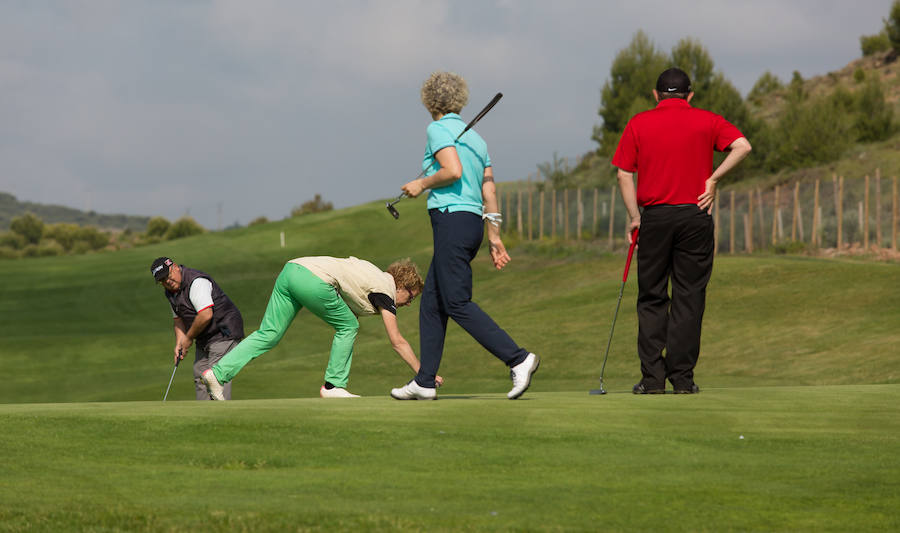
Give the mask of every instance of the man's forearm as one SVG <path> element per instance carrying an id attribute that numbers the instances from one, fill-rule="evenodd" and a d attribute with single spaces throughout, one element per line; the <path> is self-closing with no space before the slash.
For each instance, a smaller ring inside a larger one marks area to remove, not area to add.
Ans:
<path id="1" fill-rule="evenodd" d="M 202 331 L 204 331 L 212 319 L 212 312 L 206 313 L 202 311 L 196 317 L 190 328 L 184 335 L 192 342 Z"/>
<path id="2" fill-rule="evenodd" d="M 636 191 L 632 173 L 619 169 L 617 173 L 617 177 L 620 191 L 622 198 L 629 216 L 633 220 L 640 218 L 640 212 L 636 198 Z"/>
<path id="3" fill-rule="evenodd" d="M 715 170 L 710 177 L 715 183 L 731 170 L 751 152 L 752 148 L 748 140 L 742 137 L 733 142 L 727 156 Z"/>

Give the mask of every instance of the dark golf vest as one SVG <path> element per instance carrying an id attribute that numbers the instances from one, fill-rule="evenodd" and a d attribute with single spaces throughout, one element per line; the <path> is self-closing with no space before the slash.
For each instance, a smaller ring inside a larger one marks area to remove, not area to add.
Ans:
<path id="1" fill-rule="evenodd" d="M 185 267 L 181 264 L 182 280 L 180 289 L 174 293 L 164 291 L 175 313 L 184 323 L 186 329 L 190 328 L 197 316 L 197 312 L 190 300 L 189 294 L 191 285 L 196 278 L 204 278 L 209 280 L 212 286 L 213 314 L 212 319 L 204 331 L 197 336 L 196 341 L 200 349 L 205 349 L 209 343 L 224 340 L 232 339 L 239 340 L 244 337 L 242 317 L 238 309 L 210 276 L 200 271 Z"/>

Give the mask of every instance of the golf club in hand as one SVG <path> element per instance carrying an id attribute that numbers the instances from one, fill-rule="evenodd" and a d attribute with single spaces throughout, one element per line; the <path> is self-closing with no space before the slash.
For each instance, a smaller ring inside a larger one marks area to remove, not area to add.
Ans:
<path id="1" fill-rule="evenodd" d="M 469 122 L 461 133 L 457 137 L 454 141 L 457 141 L 485 115 L 491 110 L 502 97 L 502 93 L 498 92 L 488 104 Z M 386 203 L 386 208 L 395 219 L 399 219 L 399 213 L 394 205 L 408 195 L 404 191 L 394 200 Z M 423 177 L 427 169 L 423 169 L 413 181 Z"/>
<path id="2" fill-rule="evenodd" d="M 632 231 L 631 238 L 631 243 L 629 247 L 625 268 L 619 292 L 616 306 L 602 367 L 599 382 L 599 388 L 591 390 L 589 394 L 596 395 L 601 395 L 606 394 L 603 384 L 603 377 L 608 356 L 616 320 L 628 275 L 633 254 L 638 238 L 638 227 Z"/>
<path id="3" fill-rule="evenodd" d="M 163 402 L 165 402 L 168 394 L 176 372 L 179 364 L 183 357 L 182 351 L 183 350 L 179 349 L 179 353 L 175 363 L 174 369 L 164 396 Z"/>

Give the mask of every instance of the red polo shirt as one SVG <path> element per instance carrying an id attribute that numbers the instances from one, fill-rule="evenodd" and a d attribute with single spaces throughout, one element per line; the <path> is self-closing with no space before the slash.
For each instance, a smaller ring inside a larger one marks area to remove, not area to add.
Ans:
<path id="1" fill-rule="evenodd" d="M 679 98 L 669 98 L 659 102 L 656 108 L 635 115 L 627 124 L 612 160 L 613 165 L 625 171 L 638 173 L 637 188 L 637 203 L 642 206 L 662 204 L 696 204 L 700 195 L 705 191 L 705 181 L 712 175 L 713 151 L 724 151 L 730 144 L 743 135 L 736 127 L 719 115 L 705 110 L 691 107 L 687 101 Z"/>

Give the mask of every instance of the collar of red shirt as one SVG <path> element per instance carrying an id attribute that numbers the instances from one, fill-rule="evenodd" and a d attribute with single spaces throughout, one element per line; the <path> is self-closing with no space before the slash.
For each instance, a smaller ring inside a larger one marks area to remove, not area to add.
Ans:
<path id="1" fill-rule="evenodd" d="M 691 107 L 688 101 L 684 99 L 678 98 L 668 98 L 659 101 L 656 108 L 671 107 Z"/>

